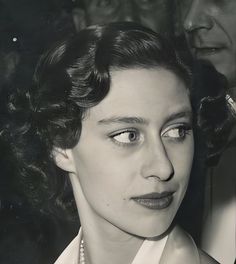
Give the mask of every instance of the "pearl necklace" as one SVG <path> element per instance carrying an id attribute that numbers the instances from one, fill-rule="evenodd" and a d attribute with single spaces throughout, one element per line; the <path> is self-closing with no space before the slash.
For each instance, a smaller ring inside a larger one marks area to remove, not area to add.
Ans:
<path id="1" fill-rule="evenodd" d="M 85 261 L 84 246 L 84 240 L 82 239 L 80 244 L 79 255 L 79 264 L 86 264 Z"/>

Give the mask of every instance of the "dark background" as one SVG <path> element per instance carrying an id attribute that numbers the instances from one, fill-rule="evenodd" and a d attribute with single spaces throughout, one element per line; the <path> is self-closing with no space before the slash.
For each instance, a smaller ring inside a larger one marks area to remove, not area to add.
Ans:
<path id="1" fill-rule="evenodd" d="M 178 31 L 174 5 L 172 0 L 151 0 L 147 1 L 133 0 L 41 0 L 0 0 L 0 85 L 0 198 L 0 263 L 6 264 L 53 263 L 60 253 L 78 232 L 79 222 L 78 218 L 68 217 L 62 214 L 45 213 L 39 208 L 32 205 L 26 189 L 22 190 L 21 177 L 17 170 L 12 157 L 11 143 L 6 135 L 9 133 L 11 116 L 7 111 L 10 96 L 15 90 L 26 89 L 30 86 L 34 69 L 41 54 L 49 47 L 52 42 L 62 39 L 91 24 L 122 20 L 138 22 L 164 34 L 175 42 L 181 50 L 186 50 L 181 37 L 177 36 Z M 198 241 L 199 239 L 202 208 L 202 188 L 203 180 L 201 172 L 201 166 L 194 165 L 193 174 L 188 193 L 177 218 L 178 222 Z M 200 164 L 204 158 L 199 156 Z M 188 53 L 183 55 L 188 58 Z"/>

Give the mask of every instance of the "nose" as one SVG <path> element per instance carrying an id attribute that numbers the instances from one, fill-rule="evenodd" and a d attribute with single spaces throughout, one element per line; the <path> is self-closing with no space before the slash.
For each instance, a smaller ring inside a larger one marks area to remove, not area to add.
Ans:
<path id="1" fill-rule="evenodd" d="M 213 25 L 213 21 L 212 17 L 209 13 L 208 7 L 205 0 L 192 0 L 192 1 L 187 9 L 185 17 L 183 23 L 184 30 L 189 33 L 201 29 L 207 29 L 207 30 L 211 29 Z"/>
<path id="2" fill-rule="evenodd" d="M 174 173 L 174 168 L 170 159 L 169 158 L 164 146 L 162 142 L 158 142 L 160 143 L 149 145 L 151 146 L 147 146 L 144 155 L 144 157 L 141 169 L 141 174 L 144 178 L 151 179 L 156 179 L 160 181 L 167 181 L 171 179 L 173 177 Z"/>

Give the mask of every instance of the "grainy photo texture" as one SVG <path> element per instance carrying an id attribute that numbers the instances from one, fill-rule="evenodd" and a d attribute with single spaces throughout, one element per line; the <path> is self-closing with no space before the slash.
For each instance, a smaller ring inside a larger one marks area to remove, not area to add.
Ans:
<path id="1" fill-rule="evenodd" d="M 236 131 L 235 127 L 236 117 L 236 1 L 188 0 L 0 0 L 0 55 L 0 167 L 0 263 L 9 264 L 185 264 L 215 263 L 234 264 L 236 256 Z"/>

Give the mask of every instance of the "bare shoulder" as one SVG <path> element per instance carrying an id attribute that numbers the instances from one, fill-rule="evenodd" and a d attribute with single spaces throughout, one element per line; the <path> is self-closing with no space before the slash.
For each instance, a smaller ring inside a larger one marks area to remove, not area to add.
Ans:
<path id="1" fill-rule="evenodd" d="M 206 253 L 203 251 L 199 249 L 200 263 L 203 264 L 219 264 L 219 262 L 218 262 Z"/>

